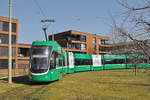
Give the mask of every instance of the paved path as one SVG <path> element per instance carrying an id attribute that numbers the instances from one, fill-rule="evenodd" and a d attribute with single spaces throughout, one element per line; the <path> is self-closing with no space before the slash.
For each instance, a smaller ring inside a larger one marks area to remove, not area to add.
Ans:
<path id="1" fill-rule="evenodd" d="M 25 75 L 15 75 L 17 76 L 13 76 L 12 78 L 23 76 Z M 8 78 L 8 76 L 4 76 L 6 77 L 1 77 L 0 80 Z"/>

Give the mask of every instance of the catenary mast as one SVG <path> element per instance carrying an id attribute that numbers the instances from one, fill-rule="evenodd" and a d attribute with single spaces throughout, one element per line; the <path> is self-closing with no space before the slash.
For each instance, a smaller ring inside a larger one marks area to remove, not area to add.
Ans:
<path id="1" fill-rule="evenodd" d="M 9 37 L 8 51 L 8 83 L 12 83 L 12 42 L 11 44 L 12 40 L 12 35 L 11 37 L 12 29 L 12 0 L 9 0 L 9 32 L 8 37 L 9 35 L 8 39 Z"/>

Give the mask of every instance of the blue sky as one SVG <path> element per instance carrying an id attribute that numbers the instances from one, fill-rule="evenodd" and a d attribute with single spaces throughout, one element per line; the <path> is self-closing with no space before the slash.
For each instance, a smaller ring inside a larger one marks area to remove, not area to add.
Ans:
<path id="1" fill-rule="evenodd" d="M 51 32 L 57 33 L 69 30 L 75 30 L 94 34 L 98 34 L 106 36 L 110 35 L 109 34 L 109 25 L 112 21 L 111 20 L 110 13 L 116 16 L 120 14 L 122 12 L 121 7 L 116 1 L 117 0 L 13 0 L 13 7 L 12 11 L 13 18 L 18 19 L 19 21 L 19 43 L 31 43 L 32 41 L 39 40 L 44 40 L 44 35 L 42 29 L 42 24 L 40 20 L 49 18 L 57 20 L 56 21 L 56 22 L 51 24 L 47 31 L 48 34 L 51 34 Z M 3 16 L 8 17 L 8 6 L 9 0 L 0 0 L 0 16 Z M 37 1 L 44 13 L 46 17 L 44 17 L 40 10 L 35 1 Z"/>

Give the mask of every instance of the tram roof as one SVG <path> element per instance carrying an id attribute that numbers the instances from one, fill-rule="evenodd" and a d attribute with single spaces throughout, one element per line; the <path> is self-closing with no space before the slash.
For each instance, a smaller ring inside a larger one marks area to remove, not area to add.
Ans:
<path id="1" fill-rule="evenodd" d="M 55 41 L 34 41 L 32 44 L 32 46 L 59 46 L 59 44 Z"/>
<path id="2" fill-rule="evenodd" d="M 61 47 L 56 41 L 34 41 L 32 44 L 32 46 L 50 46 L 54 47 L 53 50 L 56 51 L 60 52 L 60 51 L 64 52 L 66 51 L 62 48 Z"/>

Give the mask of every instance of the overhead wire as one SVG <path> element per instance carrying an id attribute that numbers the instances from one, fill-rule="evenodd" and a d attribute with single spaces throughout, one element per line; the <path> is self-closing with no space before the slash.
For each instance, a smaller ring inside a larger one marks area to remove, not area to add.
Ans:
<path id="1" fill-rule="evenodd" d="M 47 17 L 42 8 L 38 2 L 37 0 L 33 0 L 33 1 L 36 5 L 40 11 L 41 15 L 45 18 L 43 19 L 47 19 Z M 52 23 L 50 23 L 46 25 L 46 23 L 42 25 L 44 26 L 42 27 L 46 27 L 46 28 Z M 55 29 L 51 32 L 55 32 L 57 31 L 53 31 L 57 29 L 55 28 L 53 28 Z M 54 26 L 53 25 L 53 27 L 54 27 Z"/>
<path id="2" fill-rule="evenodd" d="M 39 4 L 37 0 L 33 0 L 36 5 L 39 9 L 43 17 L 47 18 L 47 17 L 43 10 Z"/>

